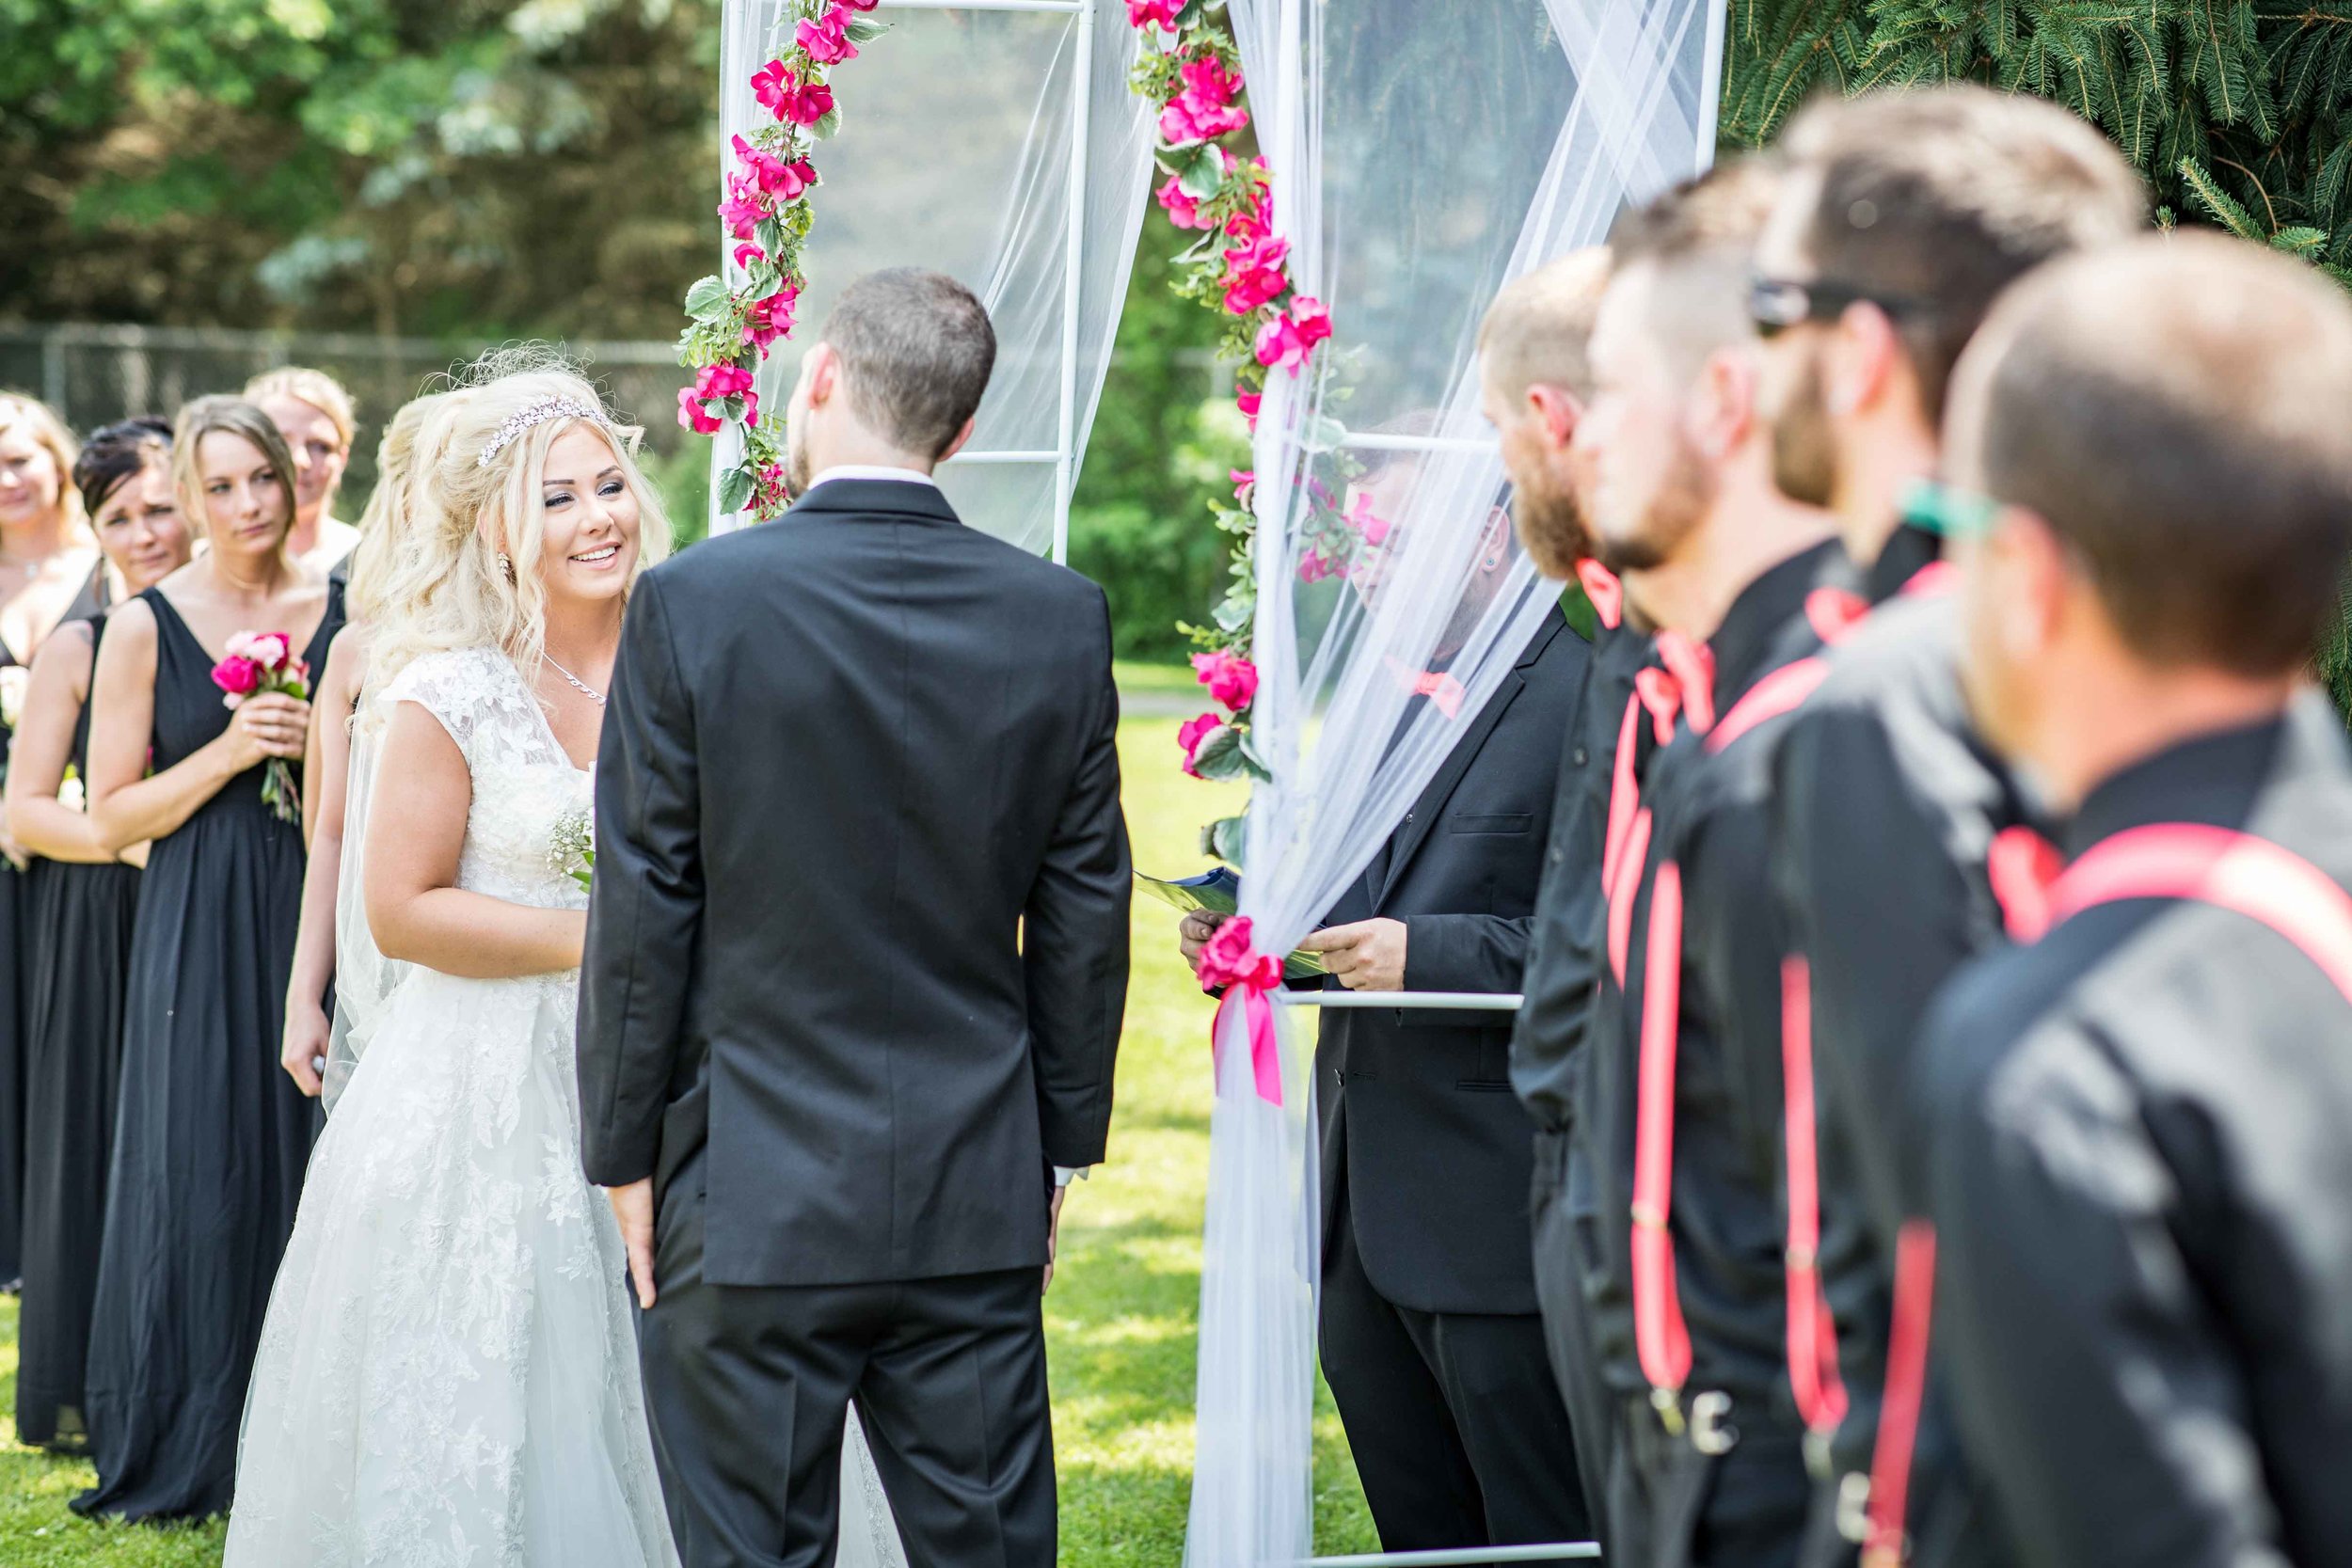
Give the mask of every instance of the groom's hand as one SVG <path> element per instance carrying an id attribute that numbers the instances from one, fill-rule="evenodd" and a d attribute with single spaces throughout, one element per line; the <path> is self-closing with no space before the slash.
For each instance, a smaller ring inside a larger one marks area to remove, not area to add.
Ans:
<path id="1" fill-rule="evenodd" d="M 606 1189 L 625 1245 L 628 1269 L 642 1308 L 650 1310 L 656 1300 L 653 1267 L 654 1248 L 654 1210 L 651 1179 L 645 1179 L 627 1185 Z"/>
<path id="2" fill-rule="evenodd" d="M 1054 1275 L 1058 1244 L 1058 1225 L 1068 1190 L 1067 1186 L 1058 1186 L 1053 1189 L 1049 1204 L 1049 1260 L 1044 1269 L 1041 1294 L 1050 1288 Z"/>

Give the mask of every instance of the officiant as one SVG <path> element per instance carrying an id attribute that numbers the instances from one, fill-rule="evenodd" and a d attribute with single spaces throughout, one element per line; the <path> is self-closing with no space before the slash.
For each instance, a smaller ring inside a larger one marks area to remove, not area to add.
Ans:
<path id="1" fill-rule="evenodd" d="M 1547 1359 L 1532 1270 L 1529 1205 L 1534 1128 L 1509 1085 L 1510 1012 L 1333 1009 L 1323 1012 L 1316 1068 L 1321 1123 L 1323 1228 L 1320 1351 L 1384 1549 L 1397 1551 L 1591 1539 L 1567 1417 Z M 1591 650 L 1554 608 L 1489 703 L 1469 710 L 1446 668 L 1508 576 L 1517 546 L 1508 513 L 1499 504 L 1485 515 L 1477 575 L 1420 689 L 1461 735 L 1438 772 L 1357 882 L 1303 946 L 1323 955 L 1329 990 L 1515 993 L 1520 988 L 1562 745 Z M 1405 457 L 1361 476 L 1349 502 L 1383 518 L 1401 515 L 1418 466 Z M 1195 912 L 1181 927 L 1183 951 L 1196 967 L 1216 918 Z M 1376 592 L 1381 562 L 1367 559 L 1350 576 L 1359 594 Z"/>

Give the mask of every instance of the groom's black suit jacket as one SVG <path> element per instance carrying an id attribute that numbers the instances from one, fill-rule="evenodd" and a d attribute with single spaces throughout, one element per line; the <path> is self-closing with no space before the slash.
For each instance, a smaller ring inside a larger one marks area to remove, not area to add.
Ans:
<path id="1" fill-rule="evenodd" d="M 1103 1159 L 1128 969 L 1129 849 L 1120 808 L 1107 603 L 1092 582 L 963 526 L 936 489 L 908 483 L 846 479 L 822 483 L 777 523 L 709 540 L 644 577 L 629 603 L 596 784 L 597 854 L 580 996 L 580 1068 L 586 1174 L 606 1186 L 645 1178 L 706 1196 L 704 1275 L 710 1285 L 838 1285 L 972 1274 L 1045 1263 L 1049 1165 L 1087 1166 Z"/>
<path id="2" fill-rule="evenodd" d="M 1529 1205 L 1534 1126 L 1508 1084 L 1513 1013 L 1346 1009 L 1324 1014 L 1318 1055 L 1327 1255 L 1343 1192 L 1365 1274 L 1387 1300 L 1420 1311 L 1484 1314 L 1535 1313 Z M 1576 706 L 1592 650 L 1557 610 L 1549 615 L 1497 694 L 1467 722 L 1462 737 L 1390 841 L 1326 920 L 1330 926 L 1386 916 L 1406 925 L 1406 990 L 1514 992 L 1520 989 L 1549 826 L 1562 740 Z"/>

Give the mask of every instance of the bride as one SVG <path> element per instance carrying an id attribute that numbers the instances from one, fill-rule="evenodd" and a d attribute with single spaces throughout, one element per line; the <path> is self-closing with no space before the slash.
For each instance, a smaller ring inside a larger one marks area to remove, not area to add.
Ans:
<path id="1" fill-rule="evenodd" d="M 391 538 L 358 724 L 377 730 L 358 752 L 396 790 L 354 789 L 372 819 L 347 821 L 346 835 L 364 834 L 365 929 L 398 970 L 312 1159 L 294 1235 L 276 1283 L 247 1405 L 225 1562 L 231 1568 L 446 1564 L 455 1568 L 675 1568 L 651 1453 L 616 1224 L 581 1175 L 574 1069 L 574 1012 L 587 903 L 570 844 L 583 832 L 604 699 L 629 586 L 667 547 L 667 522 L 631 457 L 635 432 L 615 432 L 593 389 L 570 372 L 534 368 L 485 381 L 430 420 Z M 864 1449 L 846 1455 L 843 1563 L 902 1568 L 904 1560 Z"/>

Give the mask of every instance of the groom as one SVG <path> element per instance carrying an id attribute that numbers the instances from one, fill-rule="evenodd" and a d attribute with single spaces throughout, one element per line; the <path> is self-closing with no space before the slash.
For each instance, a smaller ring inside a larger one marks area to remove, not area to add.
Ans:
<path id="1" fill-rule="evenodd" d="M 687 1568 L 832 1562 L 846 1405 L 855 1396 L 910 1559 L 918 1563 L 1049 1565 L 1056 1560 L 1056 1495 L 1041 1307 L 1066 1180 L 1104 1156 L 1128 964 L 1129 852 L 1120 806 L 1106 599 L 1091 582 L 961 525 L 930 474 L 968 437 L 994 357 L 994 333 L 978 300 L 946 276 L 891 269 L 852 283 L 805 358 L 790 403 L 789 479 L 801 499 L 779 522 L 705 542 L 640 580 L 628 611 L 596 784 L 597 863 L 580 997 L 579 1063 L 587 1176 L 611 1190 L 640 1299 L 646 1402 L 676 1541 Z"/>

